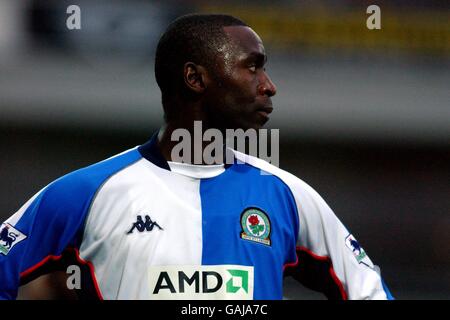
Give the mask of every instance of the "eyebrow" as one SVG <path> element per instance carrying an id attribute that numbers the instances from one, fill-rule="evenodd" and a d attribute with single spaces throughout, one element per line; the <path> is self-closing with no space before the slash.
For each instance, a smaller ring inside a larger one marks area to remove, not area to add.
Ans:
<path id="1" fill-rule="evenodd" d="M 260 52 L 251 52 L 244 60 L 245 62 L 254 61 L 256 61 L 257 64 L 264 65 L 267 61 L 267 55 Z"/>

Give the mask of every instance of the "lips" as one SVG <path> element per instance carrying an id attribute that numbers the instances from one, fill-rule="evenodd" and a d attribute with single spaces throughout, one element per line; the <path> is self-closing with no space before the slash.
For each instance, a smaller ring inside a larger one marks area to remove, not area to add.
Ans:
<path id="1" fill-rule="evenodd" d="M 262 107 L 257 109 L 257 111 L 261 111 L 265 112 L 269 114 L 273 111 L 273 107 L 269 106 L 265 107 Z"/>
<path id="2" fill-rule="evenodd" d="M 270 113 L 273 111 L 273 107 L 268 106 L 266 107 L 262 107 L 257 109 L 256 111 L 263 116 L 267 118 L 268 118 Z"/>

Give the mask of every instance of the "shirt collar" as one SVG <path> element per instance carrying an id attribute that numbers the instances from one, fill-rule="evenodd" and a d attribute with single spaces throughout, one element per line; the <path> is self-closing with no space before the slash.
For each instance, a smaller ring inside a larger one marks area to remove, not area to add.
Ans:
<path id="1" fill-rule="evenodd" d="M 151 136 L 150 140 L 138 147 L 138 150 L 142 156 L 142 157 L 151 162 L 155 165 L 163 169 L 171 171 L 171 169 L 168 163 L 161 153 L 158 146 L 158 131 Z M 231 164 L 225 162 L 224 168 L 227 169 L 237 161 L 232 150 L 224 146 L 224 159 L 233 159 Z M 228 153 L 232 153 L 232 156 L 227 157 L 226 154 Z"/>

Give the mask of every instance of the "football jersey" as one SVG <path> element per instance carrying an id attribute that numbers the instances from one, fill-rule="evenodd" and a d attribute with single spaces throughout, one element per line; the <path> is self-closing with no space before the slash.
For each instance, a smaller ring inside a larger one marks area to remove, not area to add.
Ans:
<path id="1" fill-rule="evenodd" d="M 67 270 L 68 266 L 77 265 L 81 273 L 79 298 L 96 299 L 283 299 L 283 277 L 292 276 L 309 288 L 323 292 L 330 299 L 392 299 L 379 271 L 356 240 L 342 224 L 318 193 L 297 177 L 262 160 L 233 150 L 234 163 L 227 165 L 198 166 L 166 161 L 158 151 L 156 134 L 149 142 L 93 165 L 68 174 L 50 184 L 36 194 L 0 227 L 0 299 L 16 299 L 19 286 L 53 270 Z"/>

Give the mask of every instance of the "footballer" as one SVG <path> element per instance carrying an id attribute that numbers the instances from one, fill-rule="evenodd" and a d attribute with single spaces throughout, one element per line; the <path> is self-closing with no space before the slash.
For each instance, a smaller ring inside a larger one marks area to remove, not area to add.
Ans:
<path id="1" fill-rule="evenodd" d="M 322 292 L 328 299 L 393 299 L 382 278 L 379 269 L 318 193 L 301 179 L 261 159 L 230 149 L 234 161 L 209 165 L 173 161 L 172 152 L 177 142 L 172 140 L 172 133 L 179 128 L 192 132 L 194 121 L 201 121 L 204 129 L 261 129 L 273 110 L 271 98 L 278 91 L 265 70 L 267 55 L 261 39 L 246 23 L 232 16 L 216 14 L 191 14 L 180 17 L 170 24 L 159 40 L 155 58 L 155 77 L 161 90 L 164 123 L 148 142 L 100 162 L 66 175 L 44 187 L 0 226 L 0 299 L 16 299 L 19 286 L 53 270 L 65 270 L 72 265 L 79 265 L 82 275 L 81 286 L 76 291 L 82 299 L 283 299 L 283 277 L 291 276 L 307 287 Z"/>

